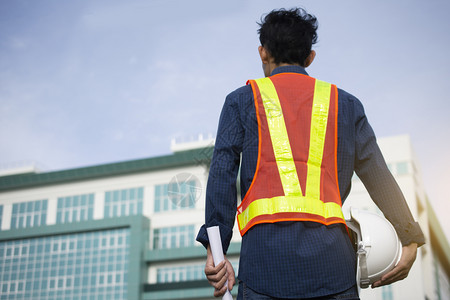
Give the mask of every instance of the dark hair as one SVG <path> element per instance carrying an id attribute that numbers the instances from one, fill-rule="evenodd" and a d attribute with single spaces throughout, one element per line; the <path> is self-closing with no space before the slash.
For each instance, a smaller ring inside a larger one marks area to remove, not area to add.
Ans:
<path id="1" fill-rule="evenodd" d="M 317 42 L 317 33 L 318 23 L 316 17 L 307 13 L 304 9 L 298 8 L 294 8 L 289 10 L 282 9 L 278 10 L 274 10 L 261 19 L 260 27 L 258 31 L 261 44 L 269 53 L 273 57 L 276 64 L 284 63 L 304 65 L 304 63 L 311 51 L 312 45 Z"/>

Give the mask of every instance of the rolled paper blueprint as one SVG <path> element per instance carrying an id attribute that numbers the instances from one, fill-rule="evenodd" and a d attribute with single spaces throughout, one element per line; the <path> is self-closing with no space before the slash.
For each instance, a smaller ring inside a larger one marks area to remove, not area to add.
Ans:
<path id="1" fill-rule="evenodd" d="M 213 257 L 215 267 L 216 266 L 221 263 L 224 259 L 223 251 L 222 246 L 220 235 L 219 227 L 217 226 L 207 227 L 207 232 L 209 240 L 210 247 Z M 223 295 L 222 300 L 233 300 L 232 296 L 230 292 L 227 287 L 227 292 Z M 225 285 L 228 286 L 228 281 L 226 281 Z"/>

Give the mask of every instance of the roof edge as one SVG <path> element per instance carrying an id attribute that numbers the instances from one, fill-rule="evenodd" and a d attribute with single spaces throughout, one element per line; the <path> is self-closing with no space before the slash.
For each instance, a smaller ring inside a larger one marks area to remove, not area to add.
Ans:
<path id="1" fill-rule="evenodd" d="M 123 175 L 148 171 L 153 171 L 191 165 L 201 165 L 212 158 L 213 147 L 204 147 L 195 149 L 177 152 L 172 154 L 148 158 L 120 162 L 63 170 L 38 173 L 19 174 L 0 177 L 0 192 L 46 185 L 60 184 L 68 182 Z"/>

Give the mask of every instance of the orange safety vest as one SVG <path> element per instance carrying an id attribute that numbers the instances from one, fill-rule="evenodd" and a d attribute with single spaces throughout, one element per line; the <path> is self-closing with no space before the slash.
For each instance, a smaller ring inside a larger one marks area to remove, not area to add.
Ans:
<path id="1" fill-rule="evenodd" d="M 253 180 L 238 210 L 237 218 L 240 232 L 242 236 L 253 226 L 260 223 L 271 223 L 283 221 L 312 221 L 327 224 L 345 223 L 339 189 L 337 171 L 337 137 L 338 95 L 336 86 L 305 75 L 294 73 L 282 73 L 270 77 L 249 81 L 254 95 L 259 135 L 259 146 L 257 166 Z"/>

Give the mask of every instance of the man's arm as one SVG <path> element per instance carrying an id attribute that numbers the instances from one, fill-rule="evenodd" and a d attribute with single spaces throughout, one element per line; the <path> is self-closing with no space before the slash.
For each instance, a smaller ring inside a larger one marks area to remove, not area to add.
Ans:
<path id="1" fill-rule="evenodd" d="M 206 195 L 205 218 L 205 223 L 200 230 L 197 237 L 197 241 L 201 242 L 207 249 L 207 259 L 205 267 L 205 273 L 209 282 L 215 289 L 214 295 L 217 297 L 223 295 L 227 288 L 223 286 L 227 279 L 230 291 L 235 282 L 234 275 L 234 271 L 230 263 L 225 256 L 225 261 L 215 267 L 209 247 L 209 240 L 205 229 L 212 226 L 219 226 L 223 249 L 225 255 L 230 243 L 235 219 L 237 204 L 237 196 L 236 181 L 240 160 L 240 154 L 242 150 L 244 131 L 241 124 L 236 99 L 237 101 L 236 93 L 231 93 L 227 97 L 221 113 L 214 151 L 209 174 Z"/>
<path id="2" fill-rule="evenodd" d="M 240 121 L 239 112 L 237 105 L 237 96 L 235 92 L 228 95 L 225 101 L 220 117 L 217 135 L 215 143 L 214 151 L 210 167 L 206 193 L 205 218 L 205 223 L 200 230 L 197 236 L 197 240 L 207 248 L 209 242 L 206 231 L 206 227 L 219 226 L 223 249 L 225 254 L 230 244 L 235 220 L 237 205 L 237 195 L 236 182 L 240 160 L 240 154 L 242 150 L 243 138 L 244 132 Z"/>
<path id="3" fill-rule="evenodd" d="M 395 228 L 403 246 L 401 259 L 397 265 L 393 270 L 382 277 L 383 278 L 371 286 L 374 287 L 390 284 L 399 280 L 406 278 L 416 258 L 417 248 L 425 243 L 425 239 L 420 227 L 413 217 L 405 199 L 397 183 L 388 168 L 376 141 L 375 135 L 367 120 L 361 102 L 355 101 L 356 123 L 356 146 L 355 171 L 364 184 L 372 199 L 382 212 Z"/>

